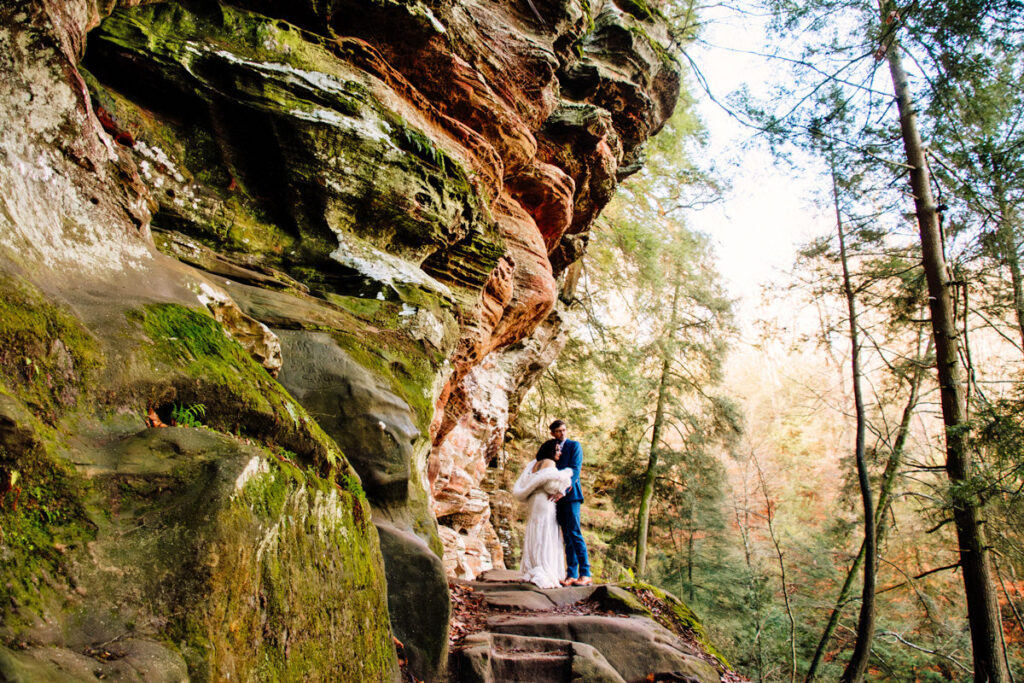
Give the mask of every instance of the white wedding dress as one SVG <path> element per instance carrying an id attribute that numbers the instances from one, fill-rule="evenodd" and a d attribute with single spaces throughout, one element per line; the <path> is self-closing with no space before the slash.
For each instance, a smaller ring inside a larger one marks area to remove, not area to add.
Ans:
<path id="1" fill-rule="evenodd" d="M 564 549 L 561 533 L 556 520 L 555 504 L 548 495 L 565 491 L 571 484 L 572 470 L 560 470 L 553 467 L 532 471 L 536 461 L 530 461 L 513 487 L 512 493 L 519 500 L 527 503 L 528 514 L 523 543 L 521 569 L 525 579 L 541 588 L 553 588 L 558 586 L 566 571 Z"/>

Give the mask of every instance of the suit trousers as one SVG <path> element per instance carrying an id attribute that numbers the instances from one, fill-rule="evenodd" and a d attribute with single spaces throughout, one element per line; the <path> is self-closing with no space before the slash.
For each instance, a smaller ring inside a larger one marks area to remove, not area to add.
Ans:
<path id="1" fill-rule="evenodd" d="M 567 577 L 572 578 L 577 578 L 581 576 L 591 576 L 587 547 L 580 528 L 580 513 L 581 501 L 559 501 L 556 506 L 556 518 L 562 531 L 565 548 Z"/>

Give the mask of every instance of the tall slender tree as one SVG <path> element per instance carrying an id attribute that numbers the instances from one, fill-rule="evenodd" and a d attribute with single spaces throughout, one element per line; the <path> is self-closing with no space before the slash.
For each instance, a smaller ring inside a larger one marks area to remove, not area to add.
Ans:
<path id="1" fill-rule="evenodd" d="M 877 562 L 874 504 L 865 452 L 866 416 L 862 392 L 861 349 L 858 326 L 856 297 L 851 278 L 846 245 L 846 235 L 842 213 L 840 207 L 839 190 L 834 156 L 830 156 L 833 201 L 842 270 L 842 279 L 848 314 L 852 383 L 855 407 L 856 432 L 855 443 L 855 459 L 864 515 L 864 574 L 861 607 L 854 650 L 841 679 L 845 683 L 862 682 L 868 664 L 875 627 L 875 593 Z"/>
<path id="2" fill-rule="evenodd" d="M 936 354 L 936 370 L 940 389 L 946 446 L 946 469 L 951 485 L 951 496 L 972 639 L 975 680 L 999 683 L 1009 680 L 1005 660 L 1001 622 L 979 501 L 971 486 L 975 465 L 968 438 L 969 427 L 963 370 L 960 355 L 960 334 L 956 323 L 952 280 L 945 256 L 938 210 L 932 194 L 929 168 L 897 36 L 900 20 L 896 4 L 890 0 L 879 2 L 881 29 L 880 49 L 888 64 L 900 119 L 900 130 L 909 171 L 909 183 L 913 198 L 922 252 L 922 262 L 928 286 L 932 331 Z"/>

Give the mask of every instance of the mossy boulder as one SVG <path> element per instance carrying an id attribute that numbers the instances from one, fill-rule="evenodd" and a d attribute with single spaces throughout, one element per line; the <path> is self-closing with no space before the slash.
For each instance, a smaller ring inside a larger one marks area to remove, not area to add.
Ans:
<path id="1" fill-rule="evenodd" d="M 725 668 L 730 666 L 723 654 L 715 647 L 708 636 L 700 619 L 687 604 L 671 593 L 653 585 L 642 582 L 620 584 L 619 588 L 632 594 L 642 606 L 646 610 L 665 627 L 675 632 L 688 634 L 698 641 L 705 651 L 716 658 Z"/>
<path id="2" fill-rule="evenodd" d="M 146 339 L 136 354 L 145 365 L 145 371 L 120 380 L 130 384 L 125 390 L 139 395 L 168 422 L 173 406 L 204 405 L 203 423 L 226 432 L 254 437 L 296 452 L 304 462 L 311 462 L 322 468 L 338 465 L 347 466 L 340 450 L 318 424 L 259 363 L 255 362 L 216 320 L 202 311 L 170 303 L 148 305 L 128 312 L 127 319 L 138 327 L 133 330 L 134 339 Z"/>
<path id="3" fill-rule="evenodd" d="M 0 470 L 5 486 L 0 496 L 0 674 L 4 680 L 94 680 L 96 675 L 124 680 L 391 680 L 399 675 L 390 632 L 382 556 L 364 492 L 341 451 L 297 402 L 207 313 L 176 303 L 145 303 L 143 291 L 99 309 L 88 296 L 59 307 L 19 276 L 0 279 L 6 299 L 21 306 L 0 325 L 0 340 L 9 351 L 0 361 Z M 146 413 L 153 424 L 190 414 L 194 427 L 145 427 Z M 74 304 L 91 311 L 84 319 L 75 314 Z"/>
<path id="4" fill-rule="evenodd" d="M 26 280 L 0 273 L 0 379 L 35 416 L 50 424 L 76 405 L 88 382 L 95 377 L 103 361 L 96 340 L 66 308 L 55 304 Z"/>
<path id="5" fill-rule="evenodd" d="M 56 534 L 57 525 L 50 526 L 49 548 L 39 548 L 58 556 L 44 584 L 22 587 L 5 619 L 5 641 L 24 644 L 21 652 L 6 653 L 12 671 L 35 671 L 45 663 L 71 677 L 83 652 L 104 670 L 103 661 L 129 656 L 112 654 L 126 637 L 160 646 L 149 656 L 157 662 L 182 661 L 193 679 L 330 680 L 386 680 L 396 676 L 397 663 L 390 641 L 383 569 L 369 510 L 358 484 L 343 485 L 289 462 L 283 455 L 207 429 L 175 427 L 143 431 L 113 444 L 79 444 L 74 456 L 79 470 L 88 475 L 79 482 L 85 492 L 75 521 L 87 531 L 74 538 Z M 24 567 L 9 566 L 19 577 L 28 575 Z M 10 554 L 13 540 L 7 535 L 3 547 Z M 63 600 L 66 608 L 55 612 L 51 607 Z"/>

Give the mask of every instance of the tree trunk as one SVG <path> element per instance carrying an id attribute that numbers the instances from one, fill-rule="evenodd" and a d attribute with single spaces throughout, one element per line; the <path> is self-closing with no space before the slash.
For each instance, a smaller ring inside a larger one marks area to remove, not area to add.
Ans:
<path id="1" fill-rule="evenodd" d="M 925 374 L 923 360 L 931 352 L 931 341 L 928 342 L 922 354 L 921 347 L 923 332 L 919 331 L 917 346 L 917 360 L 910 381 L 910 392 L 894 439 L 890 448 L 890 454 L 883 473 L 875 516 L 875 526 L 876 548 L 882 548 L 888 527 L 883 522 L 902 463 L 905 444 L 909 434 L 911 421 L 919 399 L 921 383 Z M 848 601 L 855 577 L 859 571 L 865 555 L 865 547 L 862 542 L 859 552 L 848 571 L 844 582 L 836 599 L 805 676 L 805 683 L 811 683 L 816 677 L 828 644 L 838 624 L 841 613 Z"/>
<path id="2" fill-rule="evenodd" d="M 734 512 L 743 545 L 745 561 L 748 572 L 747 594 L 748 604 L 753 610 L 754 630 L 754 657 L 757 683 L 764 683 L 764 660 L 762 640 L 762 607 L 757 585 L 757 573 L 754 564 L 750 539 L 750 496 L 747 489 L 748 476 L 745 470 L 743 478 L 743 515 L 740 514 L 740 507 L 734 499 Z"/>
<path id="3" fill-rule="evenodd" d="M 854 650 L 841 679 L 844 683 L 858 683 L 863 680 L 868 664 L 875 627 L 875 592 L 877 564 L 875 518 L 869 474 L 865 457 L 865 442 L 866 420 L 861 385 L 860 348 L 857 325 L 856 300 L 850 276 L 843 225 L 839 202 L 838 187 L 833 160 L 832 175 L 833 195 L 843 277 L 843 286 L 847 302 L 851 351 L 852 389 L 854 393 L 856 424 L 855 456 L 858 479 L 864 512 L 864 575 L 861 607 Z"/>
<path id="4" fill-rule="evenodd" d="M 835 631 L 842 611 L 849 599 L 855 579 L 863 562 L 865 555 L 865 546 L 862 541 L 858 554 L 850 567 L 830 615 L 804 679 L 806 683 L 815 680 L 828 643 Z"/>
<path id="5" fill-rule="evenodd" d="M 899 471 L 902 464 L 904 448 L 910 429 L 910 423 L 918 402 L 921 382 L 924 374 L 922 365 L 917 365 L 911 380 L 910 395 L 905 406 L 883 475 L 876 511 L 876 548 L 882 548 L 887 529 L 882 520 L 887 510 Z M 845 580 L 840 590 L 805 677 L 805 682 L 809 683 L 815 679 L 829 641 L 834 633 L 843 609 L 848 602 L 853 584 L 865 557 L 865 547 L 862 543 L 858 554 L 849 569 Z M 931 347 L 929 343 L 928 349 L 920 357 L 926 357 Z"/>
<path id="6" fill-rule="evenodd" d="M 1013 302 L 1018 328 L 1022 342 L 1022 349 L 1024 349 L 1024 280 L 1022 280 L 1020 261 L 1015 242 L 1012 238 L 1012 231 L 1011 238 L 1007 247 L 1004 257 L 1010 269 L 1013 294 Z"/>
<path id="7" fill-rule="evenodd" d="M 694 537 L 694 533 L 691 528 L 687 541 L 687 564 L 688 600 L 692 603 L 694 599 L 693 567 L 694 563 L 693 553 Z"/>
<path id="8" fill-rule="evenodd" d="M 954 318 L 952 287 L 945 258 L 936 208 L 931 191 L 929 174 L 898 44 L 893 38 L 888 21 L 899 21 L 891 1 L 884 0 L 880 3 L 883 26 L 889 36 L 884 45 L 900 116 L 900 127 L 908 164 L 922 248 L 922 261 L 927 281 L 946 441 L 946 468 L 953 497 L 953 515 L 957 533 L 972 642 L 975 681 L 1003 683 L 1009 680 L 1004 658 L 1001 623 L 977 498 L 969 492 L 973 465 L 967 437 L 968 426 L 963 373 L 959 357 L 959 340 Z"/>
<path id="9" fill-rule="evenodd" d="M 996 236 L 997 250 L 997 258 L 1007 265 L 1011 275 L 1012 295 L 1012 303 L 1022 344 L 1022 350 L 1024 350 L 1024 283 L 1022 277 L 1019 254 L 1017 244 L 1017 231 L 1014 225 L 1014 217 L 1006 197 L 1006 192 L 1003 182 L 997 178 L 994 189 L 995 199 L 998 205 L 998 223 Z"/>
<path id="10" fill-rule="evenodd" d="M 904 409 L 882 478 L 876 515 L 876 529 L 877 547 L 882 548 L 888 527 L 883 524 L 882 519 L 889 505 L 896 478 L 902 465 L 904 449 L 910 430 L 910 424 L 920 396 L 920 387 L 925 374 L 924 360 L 932 350 L 931 338 L 928 341 L 922 354 L 921 349 L 921 333 L 919 332 L 917 349 L 918 353 L 910 383 L 910 394 Z"/>
<path id="11" fill-rule="evenodd" d="M 646 574 L 647 544 L 649 525 L 650 508 L 654 492 L 654 487 L 659 456 L 658 451 L 665 419 L 665 409 L 671 365 L 671 348 L 666 343 L 663 347 L 662 366 L 648 462 L 645 472 L 637 516 L 637 537 L 635 553 L 635 568 L 638 579 Z M 681 286 L 677 281 L 674 291 L 668 332 L 671 334 L 675 325 Z"/>
<path id="12" fill-rule="evenodd" d="M 784 601 L 784 605 L 789 624 L 789 644 L 790 650 L 789 677 L 790 683 L 794 683 L 796 676 L 796 621 L 792 610 L 783 551 L 774 527 L 774 513 L 765 478 L 759 464 L 755 457 L 754 462 L 757 469 L 761 489 L 765 502 L 767 527 L 775 549 L 780 571 L 780 580 Z"/>

